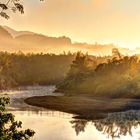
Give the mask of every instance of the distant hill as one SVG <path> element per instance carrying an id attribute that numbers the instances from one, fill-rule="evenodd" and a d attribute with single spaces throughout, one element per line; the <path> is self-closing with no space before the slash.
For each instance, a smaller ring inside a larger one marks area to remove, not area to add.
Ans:
<path id="1" fill-rule="evenodd" d="M 31 45 L 40 46 L 60 46 L 67 45 L 71 45 L 71 39 L 67 37 L 64 36 L 56 38 L 57 37 L 48 37 L 44 35 L 36 34 L 26 34 L 22 35 L 15 37 L 16 40 L 22 42 L 24 45 L 24 42 L 27 46 L 29 43 L 29 45 L 33 44 Z"/>
<path id="2" fill-rule="evenodd" d="M 76 48 L 80 48 L 79 49 L 85 50 L 85 53 L 87 51 L 88 52 L 92 52 L 93 55 L 97 55 L 100 56 L 104 55 L 108 55 L 112 54 L 112 49 L 114 48 L 118 48 L 121 53 L 125 55 L 131 54 L 132 53 L 129 49 L 125 48 L 119 48 L 113 44 L 100 44 L 96 43 L 94 44 L 80 43 L 75 43 L 72 45 Z"/>
<path id="3" fill-rule="evenodd" d="M 0 39 L 12 39 L 12 35 L 6 30 L 1 26 L 0 27 Z"/>
<path id="4" fill-rule="evenodd" d="M 12 36 L 12 37 L 16 38 L 15 37 L 26 34 L 35 34 L 35 33 L 28 31 L 17 31 L 7 26 L 1 26 L 8 31 Z"/>
<path id="5" fill-rule="evenodd" d="M 79 43 L 72 43 L 71 39 L 70 38 L 65 36 L 57 37 L 50 37 L 45 35 L 39 34 L 33 32 L 27 31 L 17 31 L 7 26 L 0 26 L 0 51 L 8 51 L 13 52 L 22 51 L 26 53 L 31 52 L 35 52 L 35 53 L 39 52 L 50 53 L 61 53 L 64 51 L 68 52 L 69 51 L 74 52 L 78 51 L 87 52 L 90 54 L 99 55 L 110 55 L 111 53 L 112 48 L 115 48 L 116 46 L 112 44 L 104 44 L 104 45 L 96 43 L 95 44 Z M 120 48 L 118 49 L 125 54 L 129 54 L 132 52 L 128 49 Z"/>
<path id="6" fill-rule="evenodd" d="M 9 51 L 11 46 L 12 49 L 13 43 L 13 38 L 11 34 L 6 30 L 2 27 L 0 25 L 0 51 Z"/>

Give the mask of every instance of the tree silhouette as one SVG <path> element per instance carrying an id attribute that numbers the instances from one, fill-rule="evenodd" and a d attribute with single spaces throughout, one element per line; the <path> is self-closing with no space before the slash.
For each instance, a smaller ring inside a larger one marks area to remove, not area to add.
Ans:
<path id="1" fill-rule="evenodd" d="M 85 120 L 76 119 L 69 122 L 72 124 L 72 129 L 73 127 L 76 133 L 76 135 L 79 135 L 80 132 L 85 132 L 85 129 L 88 124 L 88 122 L 89 121 Z"/>
<path id="2" fill-rule="evenodd" d="M 72 127 L 75 131 L 77 136 L 78 134 L 79 136 L 80 132 L 85 132 L 86 130 L 86 126 L 91 123 L 97 130 L 103 134 L 108 136 L 108 137 L 113 139 L 116 138 L 121 138 L 119 137 L 128 135 L 133 136 L 133 129 L 139 129 L 140 123 L 140 111 L 137 111 L 131 110 L 132 111 L 120 112 L 107 114 L 109 115 L 106 118 L 97 120 L 85 120 L 75 119 L 69 122 L 72 124 Z"/>
<path id="3" fill-rule="evenodd" d="M 9 104 L 10 100 L 11 99 L 3 97 L 1 98 L 0 99 L 0 140 L 28 140 L 33 136 L 35 132 L 32 130 L 28 129 L 23 131 L 22 129 L 21 131 L 22 126 L 22 122 L 20 121 L 15 121 L 14 115 L 10 113 L 7 113 L 6 110 L 6 106 Z"/>
<path id="4" fill-rule="evenodd" d="M 103 134 L 107 134 L 109 136 L 107 137 L 112 137 L 112 139 L 115 138 L 120 138 L 122 136 L 126 136 L 128 134 L 132 136 L 133 135 L 132 130 L 134 126 L 135 129 L 139 127 L 140 123 L 140 112 L 138 111 L 126 111 L 128 112 L 123 112 L 113 113 L 109 114 L 107 118 L 100 120 L 93 121 L 93 123 L 97 130 L 103 133 Z"/>
<path id="5" fill-rule="evenodd" d="M 21 4 L 21 0 L 6 0 L 8 1 L 5 0 L 5 4 L 4 2 L 1 3 L 0 1 L 0 6 L 1 10 L 0 8 L 1 12 L 0 10 L 0 16 L 4 18 L 8 19 L 11 17 L 6 13 L 9 11 L 15 12 L 14 13 L 18 11 L 19 12 L 22 14 L 24 13 L 24 7 L 22 3 Z M 39 0 L 42 1 L 44 0 Z"/>

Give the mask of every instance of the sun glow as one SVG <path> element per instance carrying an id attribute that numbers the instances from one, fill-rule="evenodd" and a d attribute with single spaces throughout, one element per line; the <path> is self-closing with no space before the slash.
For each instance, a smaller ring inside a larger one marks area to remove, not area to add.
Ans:
<path id="1" fill-rule="evenodd" d="M 11 19 L 9 20 L 1 19 L 1 24 L 6 25 L 18 30 L 27 30 L 43 34 L 50 36 L 56 36 L 56 37 L 64 35 L 70 37 L 73 41 L 82 42 L 86 42 L 90 44 L 96 42 L 105 44 L 106 43 L 111 43 L 116 44 L 121 47 L 128 48 L 132 50 L 140 47 L 140 43 L 139 39 L 140 33 L 140 26 L 139 28 L 140 20 L 140 10 L 138 6 L 140 3 L 138 0 L 131 1 L 123 0 L 125 1 L 117 0 L 105 0 L 107 1 L 99 0 L 87 0 L 89 1 L 81 0 L 76 0 L 78 1 L 73 0 L 69 1 L 63 0 L 48 0 L 41 3 L 37 0 L 32 0 L 29 2 L 26 0 L 24 1 L 25 9 L 25 15 L 13 14 L 11 12 Z"/>

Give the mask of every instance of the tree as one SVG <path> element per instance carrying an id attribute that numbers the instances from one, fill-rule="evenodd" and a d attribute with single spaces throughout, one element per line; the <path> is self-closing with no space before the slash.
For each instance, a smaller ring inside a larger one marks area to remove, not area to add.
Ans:
<path id="1" fill-rule="evenodd" d="M 85 73 L 85 71 L 88 71 L 88 63 L 87 65 L 88 61 L 87 62 L 88 55 L 84 55 L 83 53 L 79 52 L 77 52 L 76 57 L 72 64 L 71 65 L 70 73 L 74 74 L 81 73 Z"/>
<path id="2" fill-rule="evenodd" d="M 19 122 L 15 121 L 14 115 L 10 113 L 7 113 L 6 110 L 6 106 L 9 104 L 10 100 L 11 99 L 3 97 L 1 98 L 0 99 L 0 140 L 28 140 L 33 136 L 35 132 L 32 130 L 28 129 L 23 131 L 24 130 L 18 130 L 22 128 L 22 123 L 20 120 Z"/>
<path id="3" fill-rule="evenodd" d="M 112 51 L 112 56 L 115 58 L 121 59 L 122 57 L 121 53 L 119 52 L 118 48 L 113 48 Z"/>
<path id="4" fill-rule="evenodd" d="M 5 18 L 8 19 L 11 17 L 7 14 L 8 10 L 9 10 L 15 13 L 16 12 L 18 11 L 19 12 L 22 14 L 24 13 L 24 8 L 22 4 L 21 5 L 21 0 L 6 0 L 8 1 L 5 0 L 5 4 L 4 2 L 1 3 L 0 1 L 0 6 L 1 10 L 0 8 L 1 12 L 0 10 L 0 16 Z M 44 0 L 39 0 L 42 1 Z"/>

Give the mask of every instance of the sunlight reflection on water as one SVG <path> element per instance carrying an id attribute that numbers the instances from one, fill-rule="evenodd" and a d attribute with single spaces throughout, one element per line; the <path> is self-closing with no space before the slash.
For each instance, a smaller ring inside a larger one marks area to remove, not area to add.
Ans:
<path id="1" fill-rule="evenodd" d="M 55 112 L 51 114 L 51 112 L 47 113 L 36 114 L 32 112 L 22 112 L 18 111 L 19 112 L 14 112 L 15 116 L 16 114 L 16 118 L 22 120 L 24 129 L 25 128 L 31 128 L 35 130 L 36 132 L 35 136 L 34 136 L 33 140 L 110 140 L 113 138 L 108 138 L 106 134 L 104 134 L 96 129 L 94 122 L 88 122 L 87 126 L 86 126 L 84 131 L 79 133 L 80 134 L 76 135 L 75 129 L 73 126 L 73 124 L 69 123 L 74 119 L 70 118 L 73 116 L 65 113 L 59 114 L 59 112 L 55 113 Z M 129 140 L 138 140 L 140 135 L 139 127 L 136 129 L 133 128 L 133 137 L 129 135 L 120 137 L 121 138 L 115 138 L 113 139 Z"/>
<path id="2" fill-rule="evenodd" d="M 35 87 L 27 87 L 19 90 L 9 91 L 3 91 L 0 96 L 10 96 L 11 100 L 11 107 L 9 108 L 11 112 L 15 115 L 17 120 L 21 120 L 23 123 L 23 128 L 29 128 L 33 129 L 36 133 L 34 137 L 33 136 L 33 140 L 110 140 L 113 138 L 107 136 L 112 135 L 116 129 L 119 133 L 120 128 L 122 132 L 123 132 L 127 131 L 126 136 L 124 136 L 120 135 L 120 138 L 115 138 L 113 139 L 120 140 L 140 140 L 140 128 L 139 124 L 140 120 L 140 111 L 130 111 L 123 113 L 109 114 L 107 118 L 100 120 L 89 121 L 85 120 L 80 120 L 74 119 L 72 114 L 69 114 L 57 111 L 53 111 L 42 108 L 30 106 L 24 103 L 23 99 L 33 96 L 38 96 L 51 95 L 60 96 L 63 94 L 57 94 L 52 92 L 55 90 L 55 86 L 37 86 Z M 130 130 L 130 128 L 132 132 L 132 136 L 129 134 Z"/>

